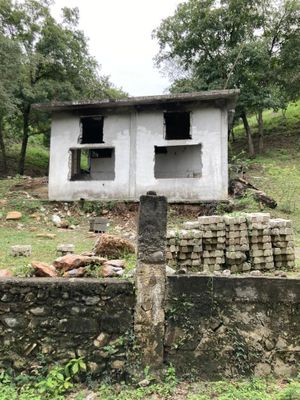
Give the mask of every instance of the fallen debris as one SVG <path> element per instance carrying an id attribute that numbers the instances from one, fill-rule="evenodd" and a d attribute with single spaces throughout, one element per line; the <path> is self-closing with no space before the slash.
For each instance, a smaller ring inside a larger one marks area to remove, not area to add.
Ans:
<path id="1" fill-rule="evenodd" d="M 103 258 L 99 257 L 92 256 L 92 257 L 74 254 L 67 254 L 66 256 L 60 257 L 55 260 L 53 264 L 56 269 L 61 270 L 65 272 L 74 269 L 87 266 L 90 265 L 101 265 L 107 260 Z"/>
<path id="2" fill-rule="evenodd" d="M 35 275 L 39 277 L 57 277 L 58 275 L 56 270 L 54 266 L 43 262 L 36 261 L 32 261 L 31 264 L 35 271 Z"/>
<path id="3" fill-rule="evenodd" d="M 7 213 L 6 220 L 18 220 L 22 218 L 22 213 L 17 211 L 11 211 Z"/>
<path id="4" fill-rule="evenodd" d="M 58 258 L 54 261 L 53 265 L 56 269 L 61 270 L 66 271 L 78 268 L 83 267 L 90 264 L 91 262 L 91 258 L 89 257 L 73 254 L 68 254 L 66 255 Z"/>
<path id="5" fill-rule="evenodd" d="M 0 278 L 9 278 L 13 277 L 13 275 L 11 271 L 4 269 L 2 270 L 0 270 Z"/>
<path id="6" fill-rule="evenodd" d="M 54 214 L 51 219 L 53 223 L 55 226 L 60 227 L 61 221 L 61 219 L 59 215 L 55 214 Z"/>
<path id="7" fill-rule="evenodd" d="M 32 252 L 32 246 L 30 245 L 14 245 L 12 246 L 11 247 L 11 255 L 15 257 L 19 256 L 23 256 L 26 257 L 30 256 Z"/>
<path id="8" fill-rule="evenodd" d="M 54 239 L 56 236 L 56 234 L 46 233 L 43 233 L 35 235 L 40 238 Z"/>
<path id="9" fill-rule="evenodd" d="M 86 271 L 87 270 L 83 267 L 80 267 L 78 268 L 66 271 L 63 275 L 65 277 L 81 277 L 85 275 Z"/>
<path id="10" fill-rule="evenodd" d="M 234 196 L 234 197 L 239 198 L 243 197 L 246 193 L 246 192 L 250 190 L 253 195 L 254 199 L 263 205 L 264 205 L 273 209 L 277 207 L 277 202 L 272 198 L 262 191 L 257 188 L 249 182 L 242 178 L 236 178 L 231 180 L 229 187 L 229 193 Z"/>
<path id="11" fill-rule="evenodd" d="M 69 254 L 73 254 L 75 250 L 75 248 L 73 244 L 61 244 L 57 246 L 57 253 L 59 253 L 63 256 Z"/>
<path id="12" fill-rule="evenodd" d="M 124 269 L 121 267 L 116 267 L 110 264 L 109 265 L 109 261 L 105 263 L 101 269 L 100 274 L 100 276 L 105 278 L 108 277 L 113 277 L 122 276 L 124 273 Z"/>
<path id="13" fill-rule="evenodd" d="M 124 255 L 126 253 L 135 253 L 135 247 L 129 240 L 121 238 L 117 236 L 108 234 L 101 234 L 95 243 L 94 252 L 97 256 L 98 255 L 109 257 L 117 258 Z"/>

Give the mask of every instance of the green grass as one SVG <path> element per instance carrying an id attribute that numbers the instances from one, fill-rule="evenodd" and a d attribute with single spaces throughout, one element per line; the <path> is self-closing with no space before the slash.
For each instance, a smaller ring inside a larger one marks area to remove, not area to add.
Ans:
<path id="1" fill-rule="evenodd" d="M 240 125 L 235 128 L 236 142 L 232 143 L 230 151 L 232 159 L 234 158 L 236 164 L 242 164 L 246 172 L 246 179 L 258 188 L 276 200 L 278 205 L 276 209 L 272 210 L 268 209 L 263 210 L 271 213 L 272 217 L 278 217 L 290 219 L 293 221 L 295 235 L 296 245 L 300 247 L 300 102 L 291 104 L 290 105 L 283 116 L 282 112 L 265 111 L 263 115 L 264 119 L 265 137 L 265 149 L 263 153 L 258 155 L 253 159 L 248 159 L 245 150 L 247 146 L 243 127 Z M 237 205 L 247 211 L 262 211 L 259 205 L 249 195 L 237 202 Z M 256 117 L 252 116 L 249 121 L 254 133 L 254 141 L 257 146 L 257 124 Z"/>
<path id="2" fill-rule="evenodd" d="M 289 380 L 284 382 L 270 378 L 254 378 L 246 380 L 226 381 L 211 382 L 207 381 L 198 381 L 193 383 L 183 382 L 179 382 L 173 374 L 165 377 L 161 383 L 153 383 L 145 387 L 139 387 L 127 385 L 123 383 L 116 385 L 97 382 L 93 382 L 93 399 L 102 400 L 141 400 L 145 399 L 166 400 L 174 399 L 179 400 L 295 400 L 300 400 L 300 382 L 299 378 Z M 55 366 L 46 376 L 30 377 L 31 376 L 16 377 L 12 380 L 9 375 L 1 374 L 5 378 L 0 381 L 0 400 L 14 400 L 12 399 L 31 400 L 62 399 L 84 400 L 87 395 L 86 389 L 82 389 L 82 385 L 75 384 L 70 381 L 70 389 L 64 389 L 62 386 L 63 381 L 58 380 L 56 371 L 60 370 L 60 366 Z M 48 386 L 52 389 L 41 394 L 39 388 Z"/>
<path id="3" fill-rule="evenodd" d="M 39 144 L 33 143 L 28 145 L 26 156 L 25 165 L 25 175 L 34 176 L 43 176 L 48 175 L 49 155 L 49 149 Z M 19 144 L 13 144 L 7 148 L 8 170 L 7 175 L 15 176 L 17 174 L 18 160 L 20 155 L 21 145 Z M 2 166 L 0 162 L 0 177 L 3 172 L 1 169 Z"/>

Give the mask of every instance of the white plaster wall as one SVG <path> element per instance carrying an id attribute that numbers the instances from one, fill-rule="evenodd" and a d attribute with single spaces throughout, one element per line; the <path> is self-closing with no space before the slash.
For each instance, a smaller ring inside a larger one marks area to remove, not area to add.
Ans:
<path id="1" fill-rule="evenodd" d="M 191 116 L 191 140 L 164 140 L 164 120 L 162 111 L 145 112 L 106 116 L 104 122 L 104 144 L 86 145 L 78 145 L 78 138 L 80 131 L 80 118 L 74 115 L 63 113 L 54 114 L 52 120 L 49 181 L 49 198 L 53 200 L 76 200 L 82 198 L 94 200 L 99 199 L 125 199 L 138 200 L 140 195 L 144 194 L 149 190 L 154 190 L 159 194 L 167 195 L 169 201 L 212 200 L 221 200 L 227 198 L 228 177 L 227 152 L 227 112 L 213 107 L 193 110 Z M 155 179 L 154 174 L 154 165 L 155 159 L 154 146 L 179 146 L 200 143 L 202 147 L 202 174 L 201 178 Z M 69 148 L 89 148 L 93 146 L 97 148 L 102 147 L 115 147 L 115 177 L 114 181 L 102 180 L 69 181 Z"/>
<path id="2" fill-rule="evenodd" d="M 49 181 L 49 199 L 54 200 L 77 200 L 81 198 L 90 199 L 108 199 L 112 198 L 129 199 L 129 193 L 128 179 L 129 173 L 130 137 L 129 133 L 130 123 L 130 115 L 107 116 L 104 121 L 104 144 L 82 145 L 78 144 L 78 137 L 80 133 L 80 117 L 66 113 L 58 113 L 53 115 L 51 131 Z M 69 181 L 69 148 L 90 148 L 92 147 L 98 148 L 115 147 L 115 179 L 112 181 L 105 180 L 81 181 Z"/>
<path id="3" fill-rule="evenodd" d="M 227 120 L 224 112 L 216 108 L 202 108 L 204 109 L 193 110 L 191 118 L 191 140 L 165 140 L 164 135 L 163 114 L 158 112 L 146 112 L 138 114 L 137 127 L 137 148 L 136 171 L 136 198 L 143 194 L 148 190 L 154 190 L 159 194 L 163 194 L 167 196 L 169 201 L 180 200 L 221 200 L 227 198 L 227 188 L 228 184 L 227 171 Z M 154 174 L 154 146 L 181 145 L 186 144 L 202 144 L 202 175 L 200 178 L 173 179 L 155 179 Z"/>
<path id="4" fill-rule="evenodd" d="M 201 145 L 190 145 L 188 146 L 173 146 L 167 147 L 167 153 L 160 153 L 155 155 L 155 177 L 160 178 L 167 179 L 176 177 L 181 178 L 201 177 L 202 168 L 202 156 Z"/>

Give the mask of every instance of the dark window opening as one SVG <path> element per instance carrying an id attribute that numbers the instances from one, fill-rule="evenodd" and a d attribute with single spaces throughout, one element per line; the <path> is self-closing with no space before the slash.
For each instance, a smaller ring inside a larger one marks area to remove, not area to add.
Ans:
<path id="1" fill-rule="evenodd" d="M 105 148 L 103 149 L 71 149 L 70 152 L 71 161 L 70 168 L 70 180 L 115 180 L 115 155 L 114 148 Z"/>
<path id="2" fill-rule="evenodd" d="M 155 146 L 155 154 L 166 154 L 167 152 L 167 147 L 163 146 Z"/>
<path id="3" fill-rule="evenodd" d="M 165 130 L 165 140 L 176 140 L 191 139 L 190 130 L 190 112 L 164 112 Z"/>
<path id="4" fill-rule="evenodd" d="M 113 154 L 113 148 L 106 148 L 102 149 L 94 149 L 90 150 L 91 154 L 91 158 L 112 158 Z"/>
<path id="5" fill-rule="evenodd" d="M 197 145 L 173 146 L 161 147 L 155 145 L 155 154 L 154 175 L 156 179 L 166 179 L 189 178 L 201 178 L 202 174 L 202 148 L 201 143 Z"/>
<path id="6" fill-rule="evenodd" d="M 81 118 L 81 132 L 80 143 L 84 144 L 99 143 L 104 143 L 103 138 L 103 131 L 104 119 L 101 115 L 97 117 L 85 117 Z"/>

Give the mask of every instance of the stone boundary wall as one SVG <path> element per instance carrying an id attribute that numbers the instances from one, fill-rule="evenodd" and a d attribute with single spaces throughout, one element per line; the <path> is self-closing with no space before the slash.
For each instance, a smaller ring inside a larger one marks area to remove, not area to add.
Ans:
<path id="1" fill-rule="evenodd" d="M 183 229 L 168 231 L 167 236 L 166 258 L 169 266 L 174 267 L 179 271 L 186 272 L 218 272 L 227 269 L 232 273 L 246 273 L 252 270 L 270 271 L 283 269 L 290 270 L 295 267 L 295 254 L 292 224 L 290 220 L 278 219 L 270 219 L 269 213 L 254 213 L 235 217 L 229 216 L 202 216 L 196 221 L 187 222 L 183 224 Z"/>
<path id="2" fill-rule="evenodd" d="M 31 369 L 36 365 L 58 363 L 62 365 L 75 357 L 83 357 L 87 362 L 89 370 L 96 375 L 108 374 L 113 375 L 122 375 L 127 367 L 127 353 L 133 333 L 133 315 L 135 300 L 133 285 L 129 282 L 117 279 L 77 279 L 71 280 L 51 278 L 31 278 L 29 279 L 6 279 L 0 281 L 0 369 L 12 368 L 18 371 Z"/>
<path id="3" fill-rule="evenodd" d="M 227 377 L 249 374 L 264 375 L 273 374 L 286 377 L 295 375 L 300 361 L 300 279 L 253 277 L 233 277 L 205 276 L 188 274 L 169 276 L 167 282 L 167 294 L 165 304 L 165 331 L 163 364 L 173 363 L 179 375 L 199 376 L 204 378 Z M 139 366 L 139 358 L 146 350 L 137 348 L 134 336 L 134 313 L 136 298 L 133 283 L 119 279 L 96 279 L 24 278 L 24 279 L 0 279 L 0 369 L 12 368 L 18 372 L 25 371 L 30 373 L 38 365 L 48 366 L 56 362 L 62 365 L 74 357 L 83 357 L 92 375 L 120 380 L 132 376 L 133 370 L 144 371 Z M 145 336 L 145 347 L 148 342 Z"/>
<path id="4" fill-rule="evenodd" d="M 232 377 L 255 374 L 259 376 L 272 374 L 279 377 L 295 376 L 299 372 L 300 352 L 300 279 L 292 279 L 261 277 L 213 277 L 194 275 L 175 275 L 168 278 L 168 290 L 166 316 L 165 351 L 165 362 L 173 364 L 180 375 L 191 376 L 195 375 L 205 379 Z"/>

